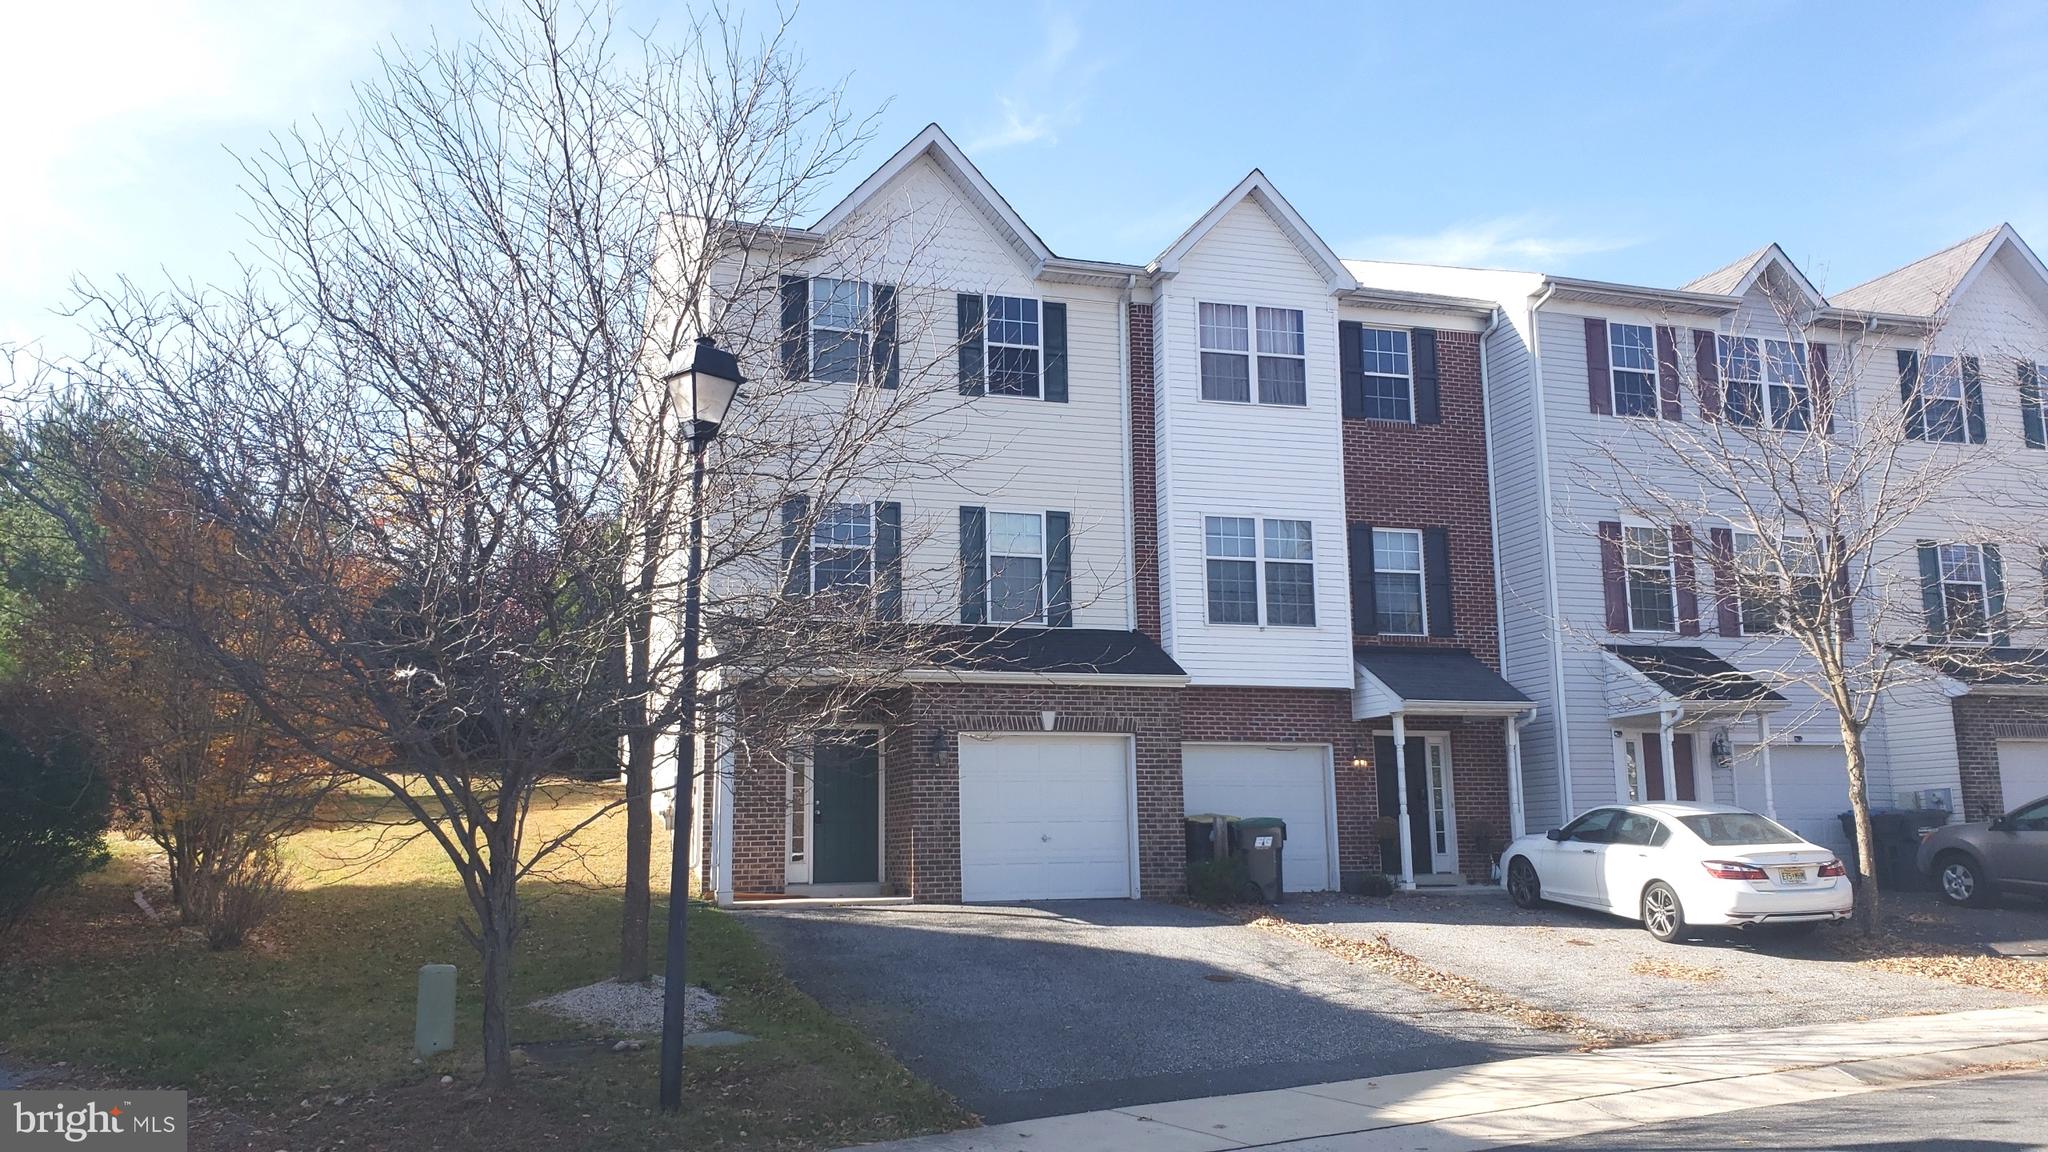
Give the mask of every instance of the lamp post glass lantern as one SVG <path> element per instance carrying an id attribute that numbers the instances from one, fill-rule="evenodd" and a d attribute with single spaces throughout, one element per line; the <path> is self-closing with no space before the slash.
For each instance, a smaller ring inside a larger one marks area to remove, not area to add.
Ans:
<path id="1" fill-rule="evenodd" d="M 703 525 L 702 506 L 705 449 L 722 424 L 744 380 L 735 356 L 704 336 L 671 363 L 663 378 L 684 424 L 691 457 L 689 534 L 686 561 L 681 698 L 673 811 L 672 854 L 664 974 L 664 1003 L 660 1066 L 660 1104 L 663 1112 L 677 1113 L 681 1106 L 687 968 L 686 937 L 692 787 L 696 771 Z"/>

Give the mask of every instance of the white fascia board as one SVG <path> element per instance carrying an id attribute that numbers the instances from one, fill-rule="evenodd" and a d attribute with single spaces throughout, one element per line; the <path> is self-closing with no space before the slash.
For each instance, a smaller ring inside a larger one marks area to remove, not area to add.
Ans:
<path id="1" fill-rule="evenodd" d="M 917 160 L 929 155 L 949 176 L 979 202 L 980 209 L 1007 234 L 1007 238 L 1032 267 L 1034 275 L 1055 257 L 1043 240 L 1031 229 L 937 123 L 930 124 L 822 217 L 809 231 L 818 234 L 830 234 L 885 186 Z"/>
<path id="2" fill-rule="evenodd" d="M 1177 274 L 1180 261 L 1240 202 L 1247 198 L 1254 199 L 1312 262 L 1322 270 L 1328 289 L 1333 293 L 1358 290 L 1358 282 L 1335 253 L 1307 223 L 1259 169 L 1254 169 L 1214 205 L 1147 267 L 1150 272 L 1167 277 Z"/>

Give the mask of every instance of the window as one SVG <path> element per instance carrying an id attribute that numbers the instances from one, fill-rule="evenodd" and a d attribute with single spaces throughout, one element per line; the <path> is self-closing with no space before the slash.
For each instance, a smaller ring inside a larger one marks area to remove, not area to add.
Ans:
<path id="1" fill-rule="evenodd" d="M 1611 827 L 1611 838 L 1613 843 L 1631 846 L 1650 846 L 1657 842 L 1658 834 L 1666 831 L 1658 820 L 1646 814 L 1633 812 L 1623 812 Z"/>
<path id="2" fill-rule="evenodd" d="M 1272 625 L 1313 626 L 1315 622 L 1312 528 L 1309 521 L 1289 520 L 1268 520 L 1264 522 L 1266 605 L 1267 623 Z"/>
<path id="3" fill-rule="evenodd" d="M 993 623 L 1035 623 L 1044 620 L 1044 532 L 1042 514 L 992 512 L 988 514 L 987 537 L 989 572 L 989 594 L 988 619 Z"/>
<path id="4" fill-rule="evenodd" d="M 1200 350 L 1201 397 L 1206 400 L 1249 402 L 1251 398 L 1248 355 L 1247 308 L 1240 305 L 1201 303 L 1198 307 L 1198 327 Z"/>
<path id="5" fill-rule="evenodd" d="M 1722 377 L 1724 382 L 1724 413 L 1731 424 L 1761 426 L 1768 418 L 1769 426 L 1784 431 L 1804 431 L 1811 425 L 1812 405 L 1805 344 L 1792 341 L 1723 336 L 1719 338 Z"/>
<path id="6" fill-rule="evenodd" d="M 1418 531 L 1374 528 L 1373 535 L 1375 621 L 1379 634 L 1424 635 L 1426 631 L 1422 534 Z"/>
<path id="7" fill-rule="evenodd" d="M 1779 587 L 1757 534 L 1737 531 L 1733 535 L 1733 565 L 1740 603 L 1740 627 L 1744 636 L 1777 632 L 1780 612 Z"/>
<path id="8" fill-rule="evenodd" d="M 1674 577 L 1669 535 L 1665 529 L 1628 525 L 1624 528 L 1623 555 L 1632 631 L 1674 631 L 1676 626 Z"/>
<path id="9" fill-rule="evenodd" d="M 1041 338 L 1039 303 L 1036 299 L 990 295 L 985 299 L 986 394 L 1037 398 L 1040 392 Z"/>
<path id="10" fill-rule="evenodd" d="M 1564 829 L 1564 839 L 1589 843 L 1606 843 L 1610 841 L 1612 824 L 1622 814 L 1619 809 L 1603 808 L 1586 813 Z"/>
<path id="11" fill-rule="evenodd" d="M 1404 331 L 1363 328 L 1361 332 L 1365 398 L 1365 415 L 1367 419 L 1409 422 L 1413 421 L 1412 367 L 1408 333 Z"/>
<path id="12" fill-rule="evenodd" d="M 858 281 L 815 277 L 810 280 L 812 375 L 814 381 L 848 383 L 857 382 L 868 359 L 869 343 L 869 285 Z"/>
<path id="13" fill-rule="evenodd" d="M 2048 832 L 2048 801 L 2038 801 L 2006 816 L 2006 827 L 2012 831 L 2023 832 Z"/>
<path id="14" fill-rule="evenodd" d="M 1259 401 L 1264 404 L 1305 406 L 1307 402 L 1304 322 L 1301 310 L 1260 307 L 1256 309 L 1257 328 Z"/>
<path id="15" fill-rule="evenodd" d="M 1610 322 L 1608 327 L 1614 408 L 1617 415 L 1658 417 L 1660 410 L 1654 331 L 1650 326 Z"/>
<path id="16" fill-rule="evenodd" d="M 1208 592 L 1208 619 L 1211 624 L 1258 624 L 1257 560 L 1256 520 L 1243 517 L 1207 517 L 1205 531 L 1205 546 Z"/>
<path id="17" fill-rule="evenodd" d="M 1988 624 L 1988 585 L 1982 548 L 1977 545 L 1957 545 L 1943 544 L 1938 550 L 1944 633 L 1948 639 L 1984 639 Z"/>
<path id="18" fill-rule="evenodd" d="M 1308 521 L 1214 516 L 1205 518 L 1205 546 L 1209 623 L 1284 626 L 1312 626 L 1316 623 L 1312 528 Z"/>
<path id="19" fill-rule="evenodd" d="M 1206 400 L 1245 403 L 1252 402 L 1252 325 L 1256 324 L 1257 401 L 1262 404 L 1304 406 L 1307 401 L 1304 315 L 1300 310 L 1211 303 L 1198 303 L 1201 397 Z"/>
<path id="20" fill-rule="evenodd" d="M 832 504 L 825 509 L 813 527 L 811 550 L 813 591 L 820 592 L 836 589 L 867 589 L 872 579 L 874 535 L 871 506 L 864 504 Z"/>
<path id="21" fill-rule="evenodd" d="M 1919 379 L 1919 394 L 1924 424 L 1924 440 L 1963 443 L 1969 439 L 1965 415 L 1966 398 L 1961 359 L 1948 355 L 1929 355 L 1924 358 Z"/>
<path id="22" fill-rule="evenodd" d="M 1705 843 L 1716 846 L 1798 843 L 1800 838 L 1769 819 L 1750 812 L 1721 812 L 1678 817 L 1679 822 Z"/>

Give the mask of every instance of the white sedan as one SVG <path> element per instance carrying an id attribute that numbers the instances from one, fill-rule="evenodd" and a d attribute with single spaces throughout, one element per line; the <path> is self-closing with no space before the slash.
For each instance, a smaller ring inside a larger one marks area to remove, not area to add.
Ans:
<path id="1" fill-rule="evenodd" d="M 1593 808 L 1562 828 L 1514 840 L 1501 855 L 1503 881 L 1514 902 L 1527 909 L 1550 899 L 1640 920 L 1655 938 L 1668 942 L 1680 938 L 1688 926 L 1811 925 L 1848 918 L 1854 899 L 1845 867 L 1833 852 L 1808 842 L 1761 815 L 1734 807 L 1678 803 L 1648 803 Z"/>

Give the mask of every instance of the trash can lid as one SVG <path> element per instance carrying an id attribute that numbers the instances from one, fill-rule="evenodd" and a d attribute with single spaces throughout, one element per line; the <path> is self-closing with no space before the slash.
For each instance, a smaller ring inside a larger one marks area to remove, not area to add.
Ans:
<path id="1" fill-rule="evenodd" d="M 1228 820 L 1233 818 L 1217 813 L 1196 813 L 1187 815 L 1183 818 L 1188 821 L 1205 822 L 1212 822 L 1218 820 Z"/>
<path id="2" fill-rule="evenodd" d="M 1277 817 L 1245 817 L 1237 821 L 1240 827 L 1251 828 L 1264 828 L 1277 827 L 1284 830 L 1286 821 Z"/>

